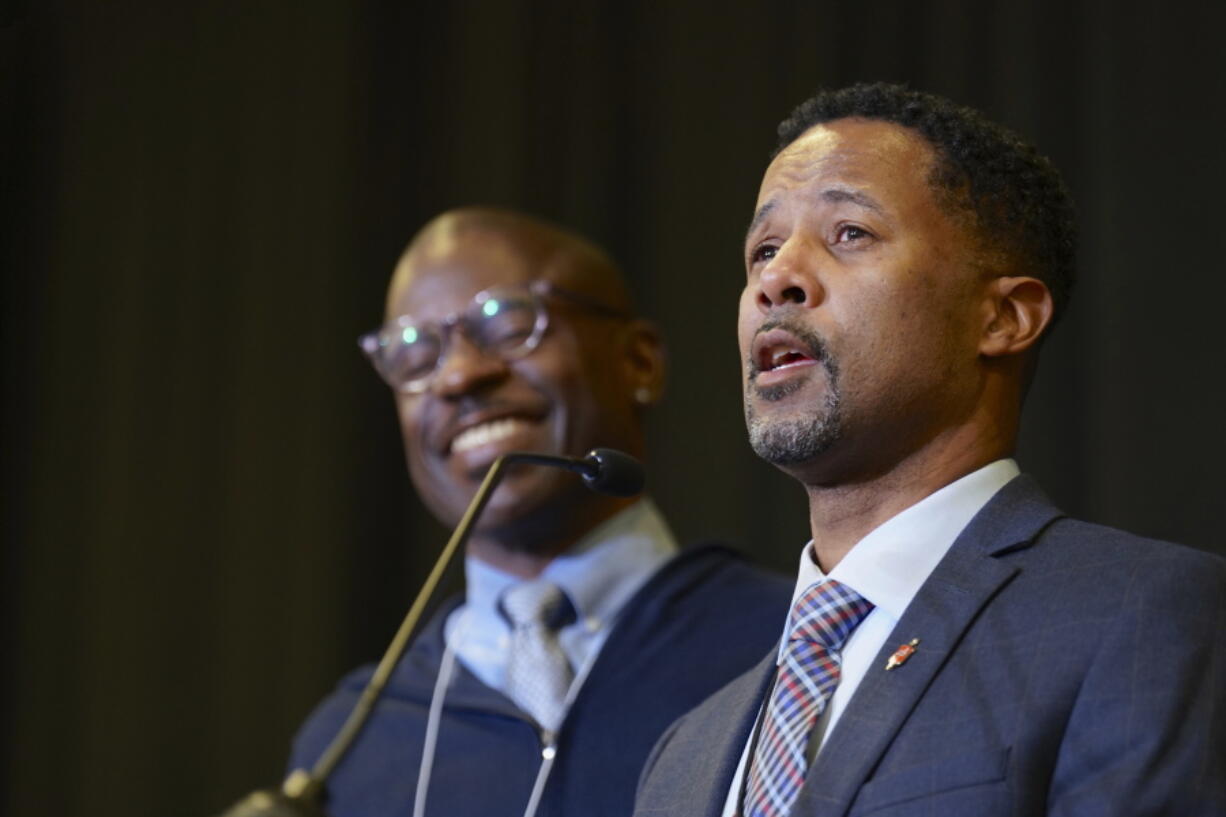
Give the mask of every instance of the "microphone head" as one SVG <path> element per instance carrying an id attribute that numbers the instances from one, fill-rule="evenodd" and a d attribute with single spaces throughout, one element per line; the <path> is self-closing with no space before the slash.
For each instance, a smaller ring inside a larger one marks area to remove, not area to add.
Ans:
<path id="1" fill-rule="evenodd" d="M 623 497 L 634 496 L 643 490 L 645 483 L 645 472 L 641 463 L 626 453 L 611 448 L 596 448 L 589 452 L 583 461 L 589 467 L 582 476 L 588 487 L 600 493 Z"/>

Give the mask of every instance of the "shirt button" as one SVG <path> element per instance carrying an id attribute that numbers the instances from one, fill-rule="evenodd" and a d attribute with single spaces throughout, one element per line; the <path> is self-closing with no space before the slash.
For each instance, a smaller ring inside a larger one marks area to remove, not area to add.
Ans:
<path id="1" fill-rule="evenodd" d="M 550 760 L 554 758 L 556 754 L 556 747 L 552 745 L 547 745 L 542 750 L 541 755 L 544 760 Z"/>

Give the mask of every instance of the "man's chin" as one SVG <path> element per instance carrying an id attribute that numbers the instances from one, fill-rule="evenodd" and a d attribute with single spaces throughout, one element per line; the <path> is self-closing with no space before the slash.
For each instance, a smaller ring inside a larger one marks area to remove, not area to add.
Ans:
<path id="1" fill-rule="evenodd" d="M 751 416 L 749 423 L 749 440 L 752 448 L 760 458 L 784 470 L 814 462 L 829 450 L 839 439 L 839 426 L 829 418 L 816 418 L 768 420 Z"/>
<path id="2" fill-rule="evenodd" d="M 805 381 L 797 379 L 783 382 L 764 390 L 754 386 L 746 393 L 745 414 L 750 444 L 756 454 L 764 460 L 788 472 L 795 468 L 818 460 L 840 439 L 842 425 L 839 392 L 832 389 L 811 400 L 799 393 Z"/>

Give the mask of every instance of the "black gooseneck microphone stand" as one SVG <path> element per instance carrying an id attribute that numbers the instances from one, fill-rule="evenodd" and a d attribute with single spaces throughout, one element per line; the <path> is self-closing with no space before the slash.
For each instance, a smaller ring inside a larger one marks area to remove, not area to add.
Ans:
<path id="1" fill-rule="evenodd" d="M 632 496 L 642 491 L 645 475 L 641 464 L 632 457 L 615 449 L 597 448 L 581 459 L 512 451 L 499 457 L 490 468 L 451 537 L 443 549 L 374 673 L 342 728 L 309 772 L 303 769 L 293 771 L 278 790 L 260 790 L 246 796 L 219 817 L 323 817 L 322 796 L 327 779 L 348 751 L 369 719 L 381 694 L 416 630 L 418 622 L 455 554 L 469 537 L 470 531 L 508 467 L 514 464 L 527 464 L 561 468 L 580 474 L 587 485 L 596 492 L 617 496 Z"/>

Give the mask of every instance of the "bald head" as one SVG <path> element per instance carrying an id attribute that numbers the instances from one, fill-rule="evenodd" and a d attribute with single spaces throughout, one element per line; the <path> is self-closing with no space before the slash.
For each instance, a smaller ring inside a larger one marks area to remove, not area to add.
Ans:
<path id="1" fill-rule="evenodd" d="M 396 305 L 406 289 L 427 271 L 444 268 L 460 256 L 475 250 L 484 254 L 492 265 L 502 270 L 505 284 L 543 279 L 627 314 L 633 311 L 632 299 L 622 273 L 608 255 L 589 241 L 554 224 L 522 213 L 490 208 L 462 208 L 443 213 L 426 224 L 412 239 L 399 260 L 389 287 L 387 302 L 387 318 L 396 315 Z"/>

